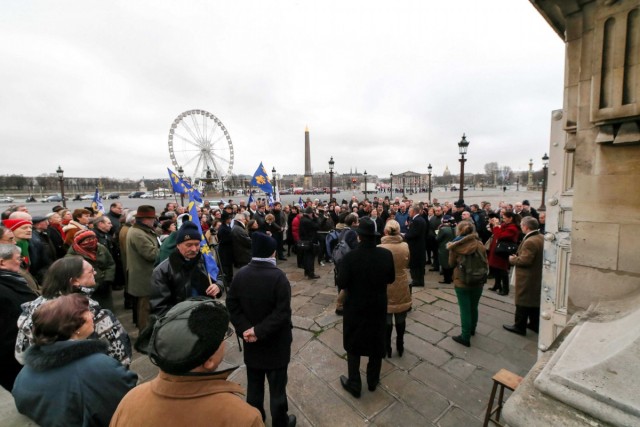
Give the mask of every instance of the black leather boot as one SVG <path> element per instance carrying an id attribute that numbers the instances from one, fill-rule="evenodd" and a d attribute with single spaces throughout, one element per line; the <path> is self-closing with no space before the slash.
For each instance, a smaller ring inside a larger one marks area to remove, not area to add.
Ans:
<path id="1" fill-rule="evenodd" d="M 392 356 L 391 338 L 393 330 L 393 325 L 386 325 L 385 345 L 386 351 L 386 357 L 389 358 Z"/>
<path id="2" fill-rule="evenodd" d="M 395 328 L 396 326 L 396 345 L 399 357 L 402 357 L 404 350 L 404 335 L 405 331 L 406 323 L 402 322 L 404 323 L 396 323 Z"/>

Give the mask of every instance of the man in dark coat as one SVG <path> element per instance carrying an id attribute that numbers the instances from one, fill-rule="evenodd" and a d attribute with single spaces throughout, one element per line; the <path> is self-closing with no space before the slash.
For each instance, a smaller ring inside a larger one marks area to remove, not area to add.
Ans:
<path id="1" fill-rule="evenodd" d="M 381 362 L 385 354 L 385 340 L 387 301 L 387 286 L 395 281 L 395 270 L 392 253 L 387 249 L 375 247 L 376 235 L 375 224 L 368 216 L 360 219 L 357 231 L 360 242 L 356 248 L 345 255 L 338 279 L 339 288 L 346 290 L 346 299 L 344 305 L 343 344 L 347 353 L 348 369 L 348 377 L 340 376 L 341 386 L 356 398 L 360 397 L 361 390 L 360 365 L 360 356 L 369 356 L 367 368 L 367 384 L 370 391 L 375 391 L 380 378 Z"/>
<path id="2" fill-rule="evenodd" d="M 425 220 L 420 214 L 420 209 L 418 205 L 412 205 L 409 210 L 409 215 L 410 221 L 408 230 L 404 237 L 409 246 L 410 252 L 410 259 L 409 264 L 411 279 L 410 286 L 419 287 L 424 287 L 425 264 L 426 240 L 425 235 L 427 230 L 427 226 Z"/>
<path id="3" fill-rule="evenodd" d="M 433 209 L 434 209 L 434 214 L 429 220 L 428 236 L 427 239 L 428 245 L 427 247 L 431 254 L 432 263 L 432 267 L 429 271 L 439 271 L 440 264 L 439 262 L 438 247 L 438 243 L 436 239 L 436 230 L 438 230 L 441 224 L 442 216 L 443 212 L 441 207 L 436 205 Z"/>
<path id="4" fill-rule="evenodd" d="M 303 251 L 303 262 L 305 277 L 311 279 L 316 279 L 321 277 L 315 274 L 315 259 L 313 247 L 314 244 L 317 240 L 317 233 L 319 229 L 319 223 L 312 207 L 306 207 L 300 222 L 299 233 L 301 242 L 305 245 Z"/>
<path id="5" fill-rule="evenodd" d="M 154 268 L 151 279 L 152 293 L 150 300 L 151 314 L 162 315 L 168 311 L 177 304 L 195 295 L 216 298 L 220 297 L 224 288 L 221 282 L 213 281 L 208 274 L 200 248 L 201 236 L 196 224 L 190 221 L 185 221 L 177 232 L 176 237 L 176 248 L 170 256 Z"/>
<path id="6" fill-rule="evenodd" d="M 251 239 L 246 228 L 248 220 L 244 214 L 237 214 L 234 219 L 233 226 L 231 231 L 233 252 L 233 258 L 235 268 L 240 268 L 248 264 L 251 259 Z"/>
<path id="7" fill-rule="evenodd" d="M 542 275 L 544 240 L 543 235 L 538 231 L 539 223 L 533 216 L 527 216 L 521 220 L 521 229 L 525 236 L 518 249 L 517 254 L 509 256 L 509 264 L 516 266 L 515 275 L 515 302 L 516 306 L 515 321 L 513 325 L 503 325 L 505 330 L 521 335 L 526 335 L 527 327 L 537 334 L 539 329 L 540 305 Z"/>
<path id="8" fill-rule="evenodd" d="M 295 426 L 296 420 L 295 415 L 287 415 L 288 407 L 286 392 L 288 365 L 290 361 L 292 337 L 291 287 L 285 273 L 276 266 L 275 258 L 277 246 L 276 240 L 260 232 L 253 232 L 252 237 L 252 261 L 236 273 L 226 300 L 232 322 L 238 335 L 243 337 L 245 344 L 243 355 L 247 370 L 247 402 L 259 410 L 265 420 L 264 401 L 264 382 L 266 377 L 269 383 L 272 423 L 273 427 Z"/>
<path id="9" fill-rule="evenodd" d="M 220 261 L 220 267 L 225 279 L 225 283 L 229 286 L 233 278 L 233 243 L 232 230 L 230 225 L 232 220 L 232 215 L 225 210 L 221 215 L 221 219 L 222 223 L 218 230 L 218 242 L 219 244 L 218 249 Z"/>
<path id="10" fill-rule="evenodd" d="M 37 299 L 38 295 L 30 289 L 26 281 L 19 273 L 22 258 L 20 248 L 12 244 L 0 244 L 0 363 L 2 367 L 0 371 L 0 386 L 11 392 L 16 377 L 22 368 L 22 364 L 18 363 L 14 355 L 16 340 L 18 332 L 17 321 L 22 311 L 21 304 Z"/>
<path id="11" fill-rule="evenodd" d="M 56 252 L 55 247 L 50 238 L 47 230 L 49 225 L 46 217 L 42 216 L 35 216 L 32 218 L 33 228 L 32 237 L 29 246 L 29 252 L 31 260 L 30 272 L 41 286 L 44 276 L 49 267 L 56 259 Z"/>

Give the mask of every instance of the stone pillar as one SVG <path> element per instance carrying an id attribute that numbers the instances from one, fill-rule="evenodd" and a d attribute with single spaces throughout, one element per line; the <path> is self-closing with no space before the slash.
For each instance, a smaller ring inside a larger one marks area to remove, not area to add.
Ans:
<path id="1" fill-rule="evenodd" d="M 528 178 L 527 185 L 528 189 L 532 189 L 534 187 L 533 176 L 533 161 L 531 158 L 529 164 Z"/>
<path id="2" fill-rule="evenodd" d="M 303 185 L 305 190 L 309 190 L 313 188 L 312 177 L 311 165 L 310 154 L 310 145 L 309 130 L 307 126 L 305 129 L 305 164 L 304 183 Z"/>

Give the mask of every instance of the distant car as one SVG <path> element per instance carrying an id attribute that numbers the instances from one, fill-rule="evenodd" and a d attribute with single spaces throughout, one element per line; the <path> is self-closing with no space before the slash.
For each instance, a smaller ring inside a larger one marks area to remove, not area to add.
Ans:
<path id="1" fill-rule="evenodd" d="M 140 191 L 136 191 L 131 193 L 128 195 L 128 198 L 140 198 L 145 192 Z"/>
<path id="2" fill-rule="evenodd" d="M 154 198 L 154 197 L 153 193 L 145 193 L 141 195 L 140 194 L 140 198 L 146 199 L 150 199 Z"/>
<path id="3" fill-rule="evenodd" d="M 4 197 L 0 197 L 0 202 L 5 203 L 10 203 L 14 201 L 15 200 L 11 197 L 7 196 L 2 196 Z"/>
<path id="4" fill-rule="evenodd" d="M 106 199 L 118 199 L 120 198 L 120 194 L 118 193 L 109 193 L 108 195 L 107 193 Z"/>
<path id="5" fill-rule="evenodd" d="M 41 201 L 42 203 L 51 202 L 61 202 L 63 201 L 63 198 L 61 196 L 57 195 L 51 195 L 53 196 L 49 196 L 42 200 Z M 67 200 L 66 196 L 64 199 L 65 200 Z"/>
<path id="6" fill-rule="evenodd" d="M 85 194 L 80 197 L 80 200 L 93 200 L 94 196 L 94 194 Z"/>
<path id="7" fill-rule="evenodd" d="M 450 188 L 450 191 L 457 191 L 460 189 L 455 185 Z M 466 185 L 463 190 L 466 191 L 469 189 Z"/>

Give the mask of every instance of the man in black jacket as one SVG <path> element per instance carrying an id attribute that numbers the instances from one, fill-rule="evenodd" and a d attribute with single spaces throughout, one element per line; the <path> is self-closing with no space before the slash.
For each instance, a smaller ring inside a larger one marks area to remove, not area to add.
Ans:
<path id="1" fill-rule="evenodd" d="M 251 237 L 252 241 L 252 261 L 236 273 L 226 301 L 236 333 L 244 339 L 244 360 L 247 370 L 247 402 L 259 410 L 265 420 L 264 401 L 264 382 L 266 377 L 269 383 L 272 423 L 274 427 L 296 426 L 296 419 L 294 415 L 287 415 L 288 405 L 286 393 L 287 377 L 287 370 L 291 355 L 292 332 L 291 309 L 291 287 L 285 273 L 277 267 L 275 259 L 277 243 L 274 239 L 260 232 L 254 232 Z"/>
<path id="2" fill-rule="evenodd" d="M 387 286 L 395 281 L 395 271 L 393 256 L 389 250 L 376 247 L 376 225 L 368 216 L 360 219 L 357 231 L 360 244 L 345 255 L 338 279 L 339 288 L 346 290 L 346 299 L 344 304 L 343 343 L 347 353 L 348 369 L 348 377 L 341 375 L 340 380 L 342 387 L 358 399 L 361 393 L 360 356 L 369 356 L 366 372 L 368 389 L 374 392 L 379 382 L 382 359 L 385 353 L 385 340 L 387 301 Z"/>
<path id="3" fill-rule="evenodd" d="M 185 221 L 177 232 L 176 243 L 176 248 L 169 257 L 154 268 L 151 279 L 152 289 L 152 294 L 150 298 L 151 314 L 162 315 L 178 303 L 184 301 L 188 298 L 197 295 L 215 297 L 221 297 L 223 286 L 220 280 L 213 283 L 208 274 L 200 249 L 201 236 L 196 224 L 190 221 Z"/>
<path id="4" fill-rule="evenodd" d="M 420 216 L 420 209 L 418 205 L 414 205 L 409 208 L 409 225 L 408 230 L 404 237 L 409 246 L 410 254 L 409 268 L 412 281 L 410 285 L 416 287 L 424 287 L 425 263 L 426 241 L 425 236 L 427 229 L 426 221 Z"/>
<path id="5" fill-rule="evenodd" d="M 311 279 L 316 279 L 321 277 L 315 274 L 314 253 L 313 246 L 316 241 L 317 243 L 317 233 L 319 229 L 319 223 L 312 207 L 307 207 L 304 212 L 304 214 L 300 221 L 300 225 L 299 230 L 300 240 L 303 244 L 303 264 L 305 277 Z"/>

